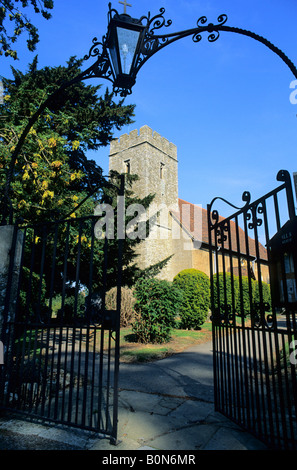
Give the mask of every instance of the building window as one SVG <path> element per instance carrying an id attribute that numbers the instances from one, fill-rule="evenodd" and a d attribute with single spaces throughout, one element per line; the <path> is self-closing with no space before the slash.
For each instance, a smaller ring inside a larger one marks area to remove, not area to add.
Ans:
<path id="1" fill-rule="evenodd" d="M 126 160 L 124 163 L 125 167 L 125 172 L 126 174 L 130 174 L 131 171 L 130 160 Z"/>
<path id="2" fill-rule="evenodd" d="M 164 177 L 164 169 L 165 165 L 166 164 L 160 163 L 160 179 L 163 179 Z"/>

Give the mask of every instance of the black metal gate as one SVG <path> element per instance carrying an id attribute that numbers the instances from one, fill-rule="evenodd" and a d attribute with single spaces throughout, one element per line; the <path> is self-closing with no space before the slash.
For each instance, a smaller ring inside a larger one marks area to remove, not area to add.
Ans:
<path id="1" fill-rule="evenodd" d="M 4 366 L 0 366 L 0 406 L 23 415 L 81 428 L 105 435 L 115 442 L 117 437 L 119 346 L 122 239 L 113 243 L 112 250 L 108 238 L 96 236 L 97 215 L 35 225 L 14 226 L 4 310 L 4 320 L 2 341 L 5 349 Z M 105 300 L 107 287 L 116 284 L 117 290 L 117 309 L 106 311 Z"/>
<path id="2" fill-rule="evenodd" d="M 252 433 L 272 448 L 281 449 L 297 449 L 297 387 L 296 383 L 297 335 L 296 319 L 297 303 L 296 277 L 297 263 L 297 226 L 290 175 L 287 171 L 281 170 L 276 179 L 283 182 L 279 187 L 252 203 L 248 192 L 244 193 L 243 199 L 247 204 L 229 217 L 224 218 L 219 216 L 218 211 L 213 209 L 214 202 L 218 203 L 221 198 L 215 198 L 208 207 L 213 335 L 215 395 L 216 409 Z"/>

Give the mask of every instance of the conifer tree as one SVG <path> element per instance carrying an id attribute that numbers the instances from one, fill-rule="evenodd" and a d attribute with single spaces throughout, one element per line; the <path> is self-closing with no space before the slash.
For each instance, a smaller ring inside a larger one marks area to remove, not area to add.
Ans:
<path id="1" fill-rule="evenodd" d="M 10 197 L 16 218 L 22 218 L 25 223 L 36 223 L 74 217 L 93 215 L 95 206 L 106 201 L 116 204 L 116 193 L 115 186 L 109 185 L 103 176 L 101 167 L 94 161 L 88 159 L 88 151 L 98 149 L 109 144 L 113 137 L 113 132 L 132 122 L 134 105 L 124 105 L 124 99 L 116 103 L 113 99 L 113 94 L 106 90 L 104 96 L 100 96 L 100 87 L 80 82 L 64 90 L 55 101 L 51 103 L 39 117 L 31 129 L 18 156 L 11 185 Z M 4 193 L 7 171 L 13 150 L 29 119 L 50 94 L 59 88 L 61 84 L 80 74 L 81 61 L 72 56 L 66 66 L 37 68 L 37 58 L 30 64 L 27 74 L 12 67 L 13 79 L 3 79 L 5 89 L 4 102 L 0 107 L 0 192 Z M 77 248 L 81 249 L 80 262 L 81 266 L 79 284 L 86 285 L 88 280 L 90 253 L 90 244 L 85 235 L 81 236 L 72 226 L 69 251 L 71 258 L 68 264 L 68 283 L 74 282 L 76 274 Z M 155 275 L 168 261 L 167 259 L 144 271 L 137 267 L 135 248 L 142 240 L 127 237 L 124 241 L 123 258 L 123 284 L 132 285 L 139 277 Z M 116 238 L 109 241 L 109 263 L 107 277 L 107 289 L 115 285 L 118 254 L 118 243 Z M 95 239 L 96 246 L 94 252 L 94 289 L 102 288 L 103 239 Z M 153 194 L 143 199 L 135 199 L 128 186 L 133 179 L 130 175 L 126 182 L 126 206 L 132 203 L 142 204 L 147 209 L 153 198 Z M 44 275 L 47 296 L 50 284 L 51 251 L 49 249 L 44 255 L 50 258 L 45 262 Z M 62 233 L 57 242 L 56 264 L 62 266 L 65 241 Z M 36 261 L 40 258 L 42 251 L 42 232 L 35 237 Z M 58 275 L 54 282 L 54 292 L 58 293 L 60 280 Z M 118 176 L 113 175 L 115 185 L 119 185 L 117 180 Z"/>
<path id="2" fill-rule="evenodd" d="M 11 189 L 11 200 L 16 215 L 31 223 L 51 218 L 57 219 L 71 212 L 86 196 L 91 194 L 102 181 L 102 169 L 93 161 L 88 160 L 87 152 L 108 145 L 112 139 L 114 130 L 132 122 L 134 105 L 125 106 L 122 100 L 117 103 L 113 100 L 113 94 L 106 90 L 104 96 L 99 96 L 100 86 L 87 85 L 82 81 L 63 90 L 38 119 L 29 132 L 16 163 Z M 4 191 L 10 158 L 18 140 L 29 119 L 45 100 L 50 95 L 65 82 L 79 74 L 81 62 L 72 56 L 66 66 L 38 69 L 36 57 L 25 74 L 13 68 L 13 79 L 3 79 L 5 93 L 3 103 L 0 107 L 0 190 Z"/>
<path id="3" fill-rule="evenodd" d="M 18 0 L 14 1 L 10 0 L 0 0 L 0 56 L 11 57 L 16 60 L 18 58 L 17 51 L 15 48 L 15 44 L 22 33 L 26 32 L 28 36 L 27 43 L 27 47 L 29 51 L 34 51 L 39 40 L 38 28 L 32 23 L 28 16 L 27 11 L 31 7 L 35 14 L 40 14 L 47 20 L 51 18 L 50 10 L 52 10 L 54 6 L 53 0 Z"/>

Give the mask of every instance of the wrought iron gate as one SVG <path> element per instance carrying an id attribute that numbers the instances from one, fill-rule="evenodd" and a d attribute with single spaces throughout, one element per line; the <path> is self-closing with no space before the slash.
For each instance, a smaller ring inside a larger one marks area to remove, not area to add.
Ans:
<path id="1" fill-rule="evenodd" d="M 244 206 L 229 217 L 222 218 L 212 205 L 222 198 L 215 198 L 208 207 L 213 335 L 215 395 L 216 409 L 252 433 L 272 448 L 283 449 L 297 449 L 297 414 L 296 356 L 297 332 L 296 322 L 297 300 L 296 280 L 297 264 L 297 226 L 290 175 L 287 171 L 281 170 L 276 179 L 283 182 L 279 187 L 252 203 L 248 192 L 243 194 Z"/>
<path id="2" fill-rule="evenodd" d="M 112 251 L 108 247 L 109 239 L 96 236 L 97 216 L 92 216 L 36 225 L 14 226 L 4 313 L 3 343 L 5 348 L 4 366 L 0 366 L 0 407 L 25 415 L 101 433 L 109 437 L 113 443 L 117 438 L 119 344 L 122 240 L 117 240 Z M 105 304 L 105 295 L 107 287 L 117 282 L 117 309 L 107 311 Z"/>

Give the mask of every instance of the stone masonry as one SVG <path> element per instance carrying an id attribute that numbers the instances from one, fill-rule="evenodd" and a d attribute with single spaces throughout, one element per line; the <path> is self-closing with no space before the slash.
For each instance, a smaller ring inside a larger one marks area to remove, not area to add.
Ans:
<path id="1" fill-rule="evenodd" d="M 139 179 L 134 185 L 133 189 L 136 194 L 143 196 L 153 193 L 155 196 L 154 203 L 157 205 L 163 204 L 175 210 L 177 209 L 178 199 L 178 172 L 177 147 L 166 139 L 160 136 L 157 132 L 153 132 L 148 125 L 141 127 L 139 132 L 136 130 L 131 131 L 129 135 L 125 134 L 119 138 L 112 141 L 110 147 L 110 170 L 115 170 L 120 173 L 127 172 L 128 166 L 131 174 L 137 174 Z"/>
<path id="2" fill-rule="evenodd" d="M 175 145 L 146 125 L 139 130 L 134 130 L 111 142 L 110 149 L 109 169 L 122 173 L 138 174 L 139 179 L 133 185 L 133 192 L 141 198 L 151 194 L 155 195 L 150 212 L 150 216 L 160 211 L 152 230 L 149 238 L 140 244 L 138 252 L 139 256 L 138 261 L 139 266 L 144 268 L 154 264 L 172 255 L 176 249 L 173 245 L 171 236 L 172 228 L 172 220 L 169 211 L 178 209 L 178 170 L 177 149 Z M 172 279 L 172 261 L 162 272 L 162 278 Z"/>
<path id="3" fill-rule="evenodd" d="M 184 269 L 194 268 L 202 271 L 210 276 L 207 218 L 207 211 L 202 208 L 196 212 L 198 207 L 183 200 L 178 197 L 178 170 L 177 149 L 175 145 L 146 125 L 139 130 L 134 130 L 112 141 L 110 148 L 109 171 L 114 170 L 120 173 L 129 173 L 138 175 L 139 179 L 133 185 L 132 189 L 137 196 L 142 198 L 150 194 L 155 195 L 151 210 L 146 216 L 151 216 L 159 212 L 158 216 L 154 218 L 154 223 L 149 237 L 138 245 L 138 264 L 142 269 L 157 263 L 171 256 L 170 261 L 157 277 L 172 281 L 175 275 Z M 268 269 L 263 268 L 263 281 L 268 282 Z M 187 207 L 193 215 L 187 218 Z M 232 266 L 236 267 L 238 260 L 234 259 Z M 219 265 L 216 269 L 220 270 L 221 261 L 219 256 Z M 138 213 L 131 212 L 132 217 L 136 217 Z M 226 268 L 229 268 L 227 259 L 225 259 Z M 297 183 L 297 173 L 294 178 Z"/>

